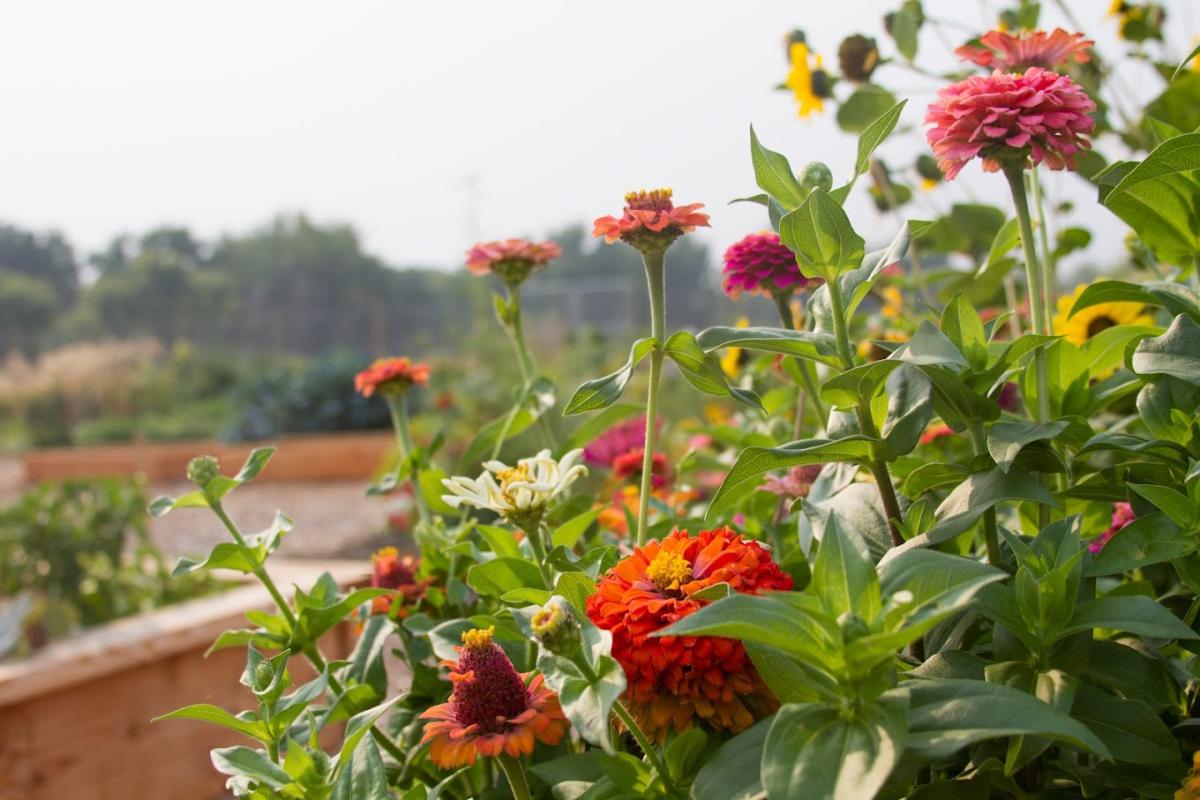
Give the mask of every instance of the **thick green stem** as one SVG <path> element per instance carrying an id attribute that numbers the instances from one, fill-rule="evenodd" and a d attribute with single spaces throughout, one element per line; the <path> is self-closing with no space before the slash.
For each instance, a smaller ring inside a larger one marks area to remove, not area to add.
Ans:
<path id="1" fill-rule="evenodd" d="M 554 585 L 547 567 L 547 552 L 543 535 L 543 523 L 540 521 L 522 526 L 522 527 L 533 551 L 540 575 L 547 590 L 553 590 Z"/>
<path id="2" fill-rule="evenodd" d="M 643 253 L 647 281 L 651 321 L 651 336 L 653 340 L 653 348 L 650 354 L 650 365 L 646 409 L 646 427 L 638 512 L 636 542 L 638 546 L 644 545 L 647 537 L 647 527 L 652 490 L 653 462 L 657 431 L 656 420 L 658 399 L 664 354 L 665 334 L 665 282 L 664 271 L 665 251 L 653 251 Z"/>
<path id="3" fill-rule="evenodd" d="M 517 357 L 519 367 L 522 377 L 524 390 L 528 390 L 537 374 L 533 359 L 524 334 L 520 287 L 520 283 L 508 285 L 508 305 L 509 321 L 507 326 Z M 538 423 L 546 445 L 553 451 L 557 449 L 556 439 L 546 415 L 539 413 Z M 504 440 L 503 436 L 497 441 L 497 447 L 501 446 Z M 511 420 L 505 427 L 504 436 L 506 436 Z M 498 451 L 493 457 L 497 457 Z"/>
<path id="4" fill-rule="evenodd" d="M 886 516 L 893 546 L 900 546 L 904 541 L 897 523 L 903 518 L 898 499 L 886 461 L 881 454 L 875 454 L 867 464 L 876 482 Z M 845 312 L 845 307 L 837 277 L 826 282 L 830 297 L 837 348 L 843 371 L 854 366 L 853 354 Z M 863 402 L 856 409 L 860 429 L 864 435 L 878 440 L 879 434 L 872 415 L 869 402 Z"/>
<path id="5" fill-rule="evenodd" d="M 811 404 L 819 426 L 823 429 L 828 414 L 819 396 L 814 367 L 809 361 L 795 357 L 794 361 L 801 377 L 803 391 Z M 790 330 L 795 330 L 795 324 L 787 296 L 777 293 L 773 295 L 783 328 Z"/>
<path id="6" fill-rule="evenodd" d="M 1053 315 L 1056 302 L 1057 286 L 1055 258 L 1049 243 L 1049 226 L 1044 207 L 1038 168 L 1034 167 L 1028 174 L 1038 221 L 1038 227 L 1042 256 L 1042 275 L 1043 309 L 1045 316 L 1043 323 L 1047 332 L 1053 329 Z"/>
<path id="7" fill-rule="evenodd" d="M 1004 172 L 1009 184 L 1018 221 L 1025 264 L 1033 332 L 1042 336 L 1049 333 L 1049 316 L 1046 308 L 1045 285 L 1037 255 L 1028 201 L 1023 178 L 1024 170 L 1022 163 L 1010 162 L 1004 166 Z M 1034 354 L 1037 395 L 1035 418 L 1037 422 L 1046 422 L 1050 417 L 1049 377 L 1045 348 L 1039 348 Z M 1038 512 L 1040 529 L 1049 523 L 1050 507 L 1040 504 Z"/>
<path id="8" fill-rule="evenodd" d="M 531 796 L 526 776 L 520 760 L 502 752 L 497 759 L 508 781 L 514 800 L 529 800 Z"/>
<path id="9" fill-rule="evenodd" d="M 1003 568 L 1001 553 L 999 543 L 997 519 L 995 506 L 988 508 L 982 516 L 985 544 L 988 561 L 993 566 Z M 975 423 L 970 429 L 976 455 L 988 454 L 986 442 L 981 423 Z"/>
<path id="10" fill-rule="evenodd" d="M 388 400 L 395 434 L 402 462 L 410 458 L 414 450 L 412 439 L 406 394 L 395 394 Z M 420 471 L 415 462 L 412 466 L 412 483 L 414 503 L 421 523 L 428 523 L 430 519 L 430 513 L 424 497 L 420 483 Z"/>

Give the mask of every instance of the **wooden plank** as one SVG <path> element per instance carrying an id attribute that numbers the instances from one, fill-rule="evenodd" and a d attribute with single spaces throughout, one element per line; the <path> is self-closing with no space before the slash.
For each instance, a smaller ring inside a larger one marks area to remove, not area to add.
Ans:
<path id="1" fill-rule="evenodd" d="M 253 695 L 237 682 L 246 658 L 242 647 L 202 657 L 218 630 L 244 626 L 243 611 L 269 605 L 264 591 L 249 587 L 122 621 L 52 646 L 28 661 L 0 668 L 0 775 L 0 800 L 41 800 L 45 798 L 95 798 L 99 800 L 208 800 L 221 795 L 224 779 L 213 770 L 207 752 L 214 747 L 245 743 L 241 736 L 195 721 L 149 722 L 154 717 L 190 703 L 210 702 L 234 711 L 254 706 Z M 311 584 L 322 571 L 329 571 L 344 585 L 361 582 L 367 571 L 359 562 L 318 562 L 307 564 L 282 560 L 271 568 L 282 586 Z M 322 642 L 327 655 L 341 657 L 353 648 L 353 626 L 347 623 L 334 629 Z M 299 657 L 289 663 L 297 683 L 310 679 L 314 671 Z"/>
<path id="2" fill-rule="evenodd" d="M 205 440 L 162 443 L 138 443 L 75 447 L 47 448 L 27 451 L 21 456 L 26 483 L 65 478 L 142 475 L 152 482 L 184 480 L 188 461 L 198 454 L 216 455 L 228 471 L 234 470 L 256 446 L 276 446 L 278 450 L 270 463 L 257 480 L 268 481 L 362 480 L 372 476 L 394 446 L 394 434 L 388 430 L 328 434 L 292 435 L 267 442 L 231 444 Z"/>

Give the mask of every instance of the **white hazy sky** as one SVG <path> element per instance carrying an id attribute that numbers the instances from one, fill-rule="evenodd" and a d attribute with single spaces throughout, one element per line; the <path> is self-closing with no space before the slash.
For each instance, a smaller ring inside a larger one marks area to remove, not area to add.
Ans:
<path id="1" fill-rule="evenodd" d="M 797 120 L 789 96 L 771 89 L 787 71 L 780 38 L 800 26 L 831 61 L 841 36 L 860 30 L 884 40 L 879 17 L 900 0 L 713 2 L 374 2 L 118 0 L 4 3 L 0 24 L 7 34 L 0 52 L 0 219 L 65 232 L 84 253 L 100 248 L 113 234 L 169 223 L 188 225 L 204 238 L 255 227 L 281 211 L 304 210 L 318 219 L 353 223 L 369 249 L 394 264 L 457 264 L 471 239 L 544 234 L 557 226 L 617 211 L 626 189 L 668 185 L 681 201 L 707 203 L 713 215 L 712 245 L 719 247 L 766 223 L 755 206 L 726 206 L 726 200 L 754 191 L 748 156 L 748 125 L 753 122 L 765 144 L 788 154 L 796 167 L 811 159 L 827 160 L 840 180 L 852 161 L 854 138 L 836 131 L 831 108 L 817 121 Z M 915 127 L 883 150 L 911 158 L 918 144 L 920 118 L 931 95 L 929 81 L 889 66 L 880 81 L 912 100 L 902 123 Z M 1105 0 L 1070 0 L 1083 27 L 1109 56 L 1119 53 Z M 926 0 L 927 13 L 985 30 L 998 4 L 965 0 Z M 1003 200 L 1001 180 L 969 168 L 970 177 L 939 197 L 940 205 L 974 196 Z M 861 190 L 851 202 L 852 217 L 868 241 L 881 241 L 894 225 L 870 209 Z M 1178 56 L 1197 29 L 1189 0 L 1171 1 Z M 1088 203 L 1092 195 L 1073 176 L 1055 176 L 1049 191 Z M 948 65 L 946 42 L 927 28 L 921 42 L 932 67 Z M 1155 81 L 1135 72 L 1122 76 L 1128 96 L 1148 100 Z M 1107 260 L 1102 250 L 1121 240 L 1115 228 L 1101 238 L 1088 257 Z M 1107 211 L 1093 210 L 1086 219 L 1104 223 Z M 925 218 L 932 212 L 917 205 L 908 215 Z M 1044 22 L 1061 21 L 1051 9 Z"/>

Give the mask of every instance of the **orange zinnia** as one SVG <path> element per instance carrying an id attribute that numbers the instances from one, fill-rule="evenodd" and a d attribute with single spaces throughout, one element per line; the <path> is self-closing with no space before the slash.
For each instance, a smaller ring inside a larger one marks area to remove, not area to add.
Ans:
<path id="1" fill-rule="evenodd" d="M 424 386 L 428 384 L 430 373 L 428 364 L 420 362 L 413 362 L 406 357 L 390 357 L 379 359 L 355 376 L 355 388 L 365 397 L 370 397 L 377 391 L 386 395 L 402 393 L 414 385 Z"/>
<path id="2" fill-rule="evenodd" d="M 508 283 L 521 283 L 533 272 L 561 255 L 561 247 L 553 241 L 533 242 L 527 240 L 514 238 L 501 241 L 476 243 L 467 253 L 466 267 L 472 274 L 482 276 L 492 272 Z"/>
<path id="3" fill-rule="evenodd" d="M 417 580 L 416 575 L 419 568 L 419 560 L 410 555 L 401 557 L 395 547 L 384 547 L 373 554 L 371 558 L 373 569 L 371 587 L 397 590 L 392 594 L 378 596 L 372 599 L 371 614 L 387 614 L 398 599 L 400 603 L 397 613 L 397 618 L 402 618 L 408 614 L 404 606 L 421 600 L 429 583 L 428 580 Z"/>
<path id="4" fill-rule="evenodd" d="M 569 727 L 560 707 L 557 695 L 545 687 L 540 673 L 526 685 L 529 675 L 518 673 L 504 651 L 492 641 L 494 627 L 485 630 L 475 629 L 463 633 L 459 662 L 442 662 L 449 667 L 453 689 L 448 702 L 431 707 L 421 714 L 421 719 L 434 720 L 425 725 L 422 743 L 429 742 L 431 759 L 443 770 L 473 764 L 478 756 L 500 756 L 503 752 L 514 758 L 533 753 L 535 740 L 550 745 L 557 745 Z"/>
<path id="5" fill-rule="evenodd" d="M 698 211 L 704 205 L 699 203 L 675 207 L 672 200 L 672 189 L 663 188 L 649 191 L 629 192 L 625 197 L 625 206 L 621 217 L 605 216 L 595 220 L 593 234 L 611 244 L 621 240 L 640 250 L 663 250 L 678 236 L 694 231 L 696 227 L 709 227 L 709 215 Z"/>
<path id="6" fill-rule="evenodd" d="M 661 742 L 672 725 L 679 732 L 700 721 L 713 728 L 741 731 L 778 707 L 778 702 L 756 671 L 740 641 L 717 637 L 651 637 L 655 632 L 707 605 L 709 601 L 693 599 L 696 593 L 717 583 L 728 583 L 733 591 L 748 593 L 792 588 L 793 579 L 776 565 L 766 549 L 725 527 L 701 532 L 694 539 L 684 530 L 676 530 L 660 543 L 652 541 L 615 565 L 599 582 L 585 609 L 592 622 L 613 635 L 612 654 L 625 669 L 628 681 L 627 700 L 639 723 Z"/>

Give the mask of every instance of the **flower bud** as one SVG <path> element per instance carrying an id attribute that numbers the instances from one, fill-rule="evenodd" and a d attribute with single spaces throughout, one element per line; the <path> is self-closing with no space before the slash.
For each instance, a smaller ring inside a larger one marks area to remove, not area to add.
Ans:
<path id="1" fill-rule="evenodd" d="M 275 677 L 274 667 L 269 660 L 262 660 L 255 666 L 253 680 L 253 690 L 256 692 L 264 692 L 269 688 Z"/>
<path id="2" fill-rule="evenodd" d="M 210 455 L 204 455 L 193 458 L 189 463 L 187 469 L 187 478 L 202 489 L 210 482 L 220 475 L 219 463 L 216 458 Z"/>
<path id="3" fill-rule="evenodd" d="M 533 633 L 544 648 L 555 655 L 570 657 L 579 651 L 581 644 L 581 634 L 579 622 L 569 602 L 560 596 L 553 596 L 532 616 L 531 625 Z"/>
<path id="4" fill-rule="evenodd" d="M 807 189 L 819 188 L 827 192 L 831 190 L 833 181 L 831 169 L 825 164 L 818 161 L 813 161 L 804 166 L 800 176 L 801 185 Z"/>
<path id="5" fill-rule="evenodd" d="M 844 39 L 841 43 L 838 50 L 839 66 L 843 75 L 850 80 L 860 84 L 869 81 L 879 62 L 880 57 L 875 40 L 860 34 L 854 34 Z"/>

